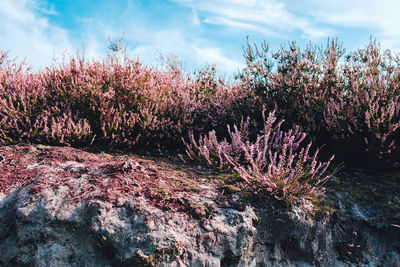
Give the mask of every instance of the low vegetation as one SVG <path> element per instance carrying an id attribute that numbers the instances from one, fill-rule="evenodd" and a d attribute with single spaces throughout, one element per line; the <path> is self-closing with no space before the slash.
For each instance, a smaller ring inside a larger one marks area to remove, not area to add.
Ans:
<path id="1" fill-rule="evenodd" d="M 346 54 L 338 40 L 332 40 L 323 48 L 309 45 L 304 49 L 292 43 L 276 52 L 271 52 L 267 44 L 247 46 L 243 53 L 248 65 L 233 82 L 228 83 L 217 77 L 215 68 L 208 66 L 192 75 L 185 74 L 175 60 L 170 60 L 167 68 L 159 69 L 147 67 L 115 50 L 104 61 L 89 61 L 79 56 L 59 65 L 37 72 L 8 58 L 7 53 L 0 52 L 0 145 L 31 143 L 89 148 L 159 151 L 178 154 L 186 150 L 189 157 L 207 163 L 220 171 L 237 173 L 244 184 L 255 194 L 268 194 L 290 202 L 300 198 L 314 198 L 324 192 L 323 183 L 333 174 L 328 165 L 369 168 L 384 170 L 400 169 L 400 57 L 388 51 L 382 51 L 378 43 L 371 41 L 366 48 Z"/>

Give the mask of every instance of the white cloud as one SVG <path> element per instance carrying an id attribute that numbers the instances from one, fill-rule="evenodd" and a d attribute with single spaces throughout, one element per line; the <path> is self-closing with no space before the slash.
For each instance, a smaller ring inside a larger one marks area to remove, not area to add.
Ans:
<path id="1" fill-rule="evenodd" d="M 157 53 L 174 54 L 183 60 L 188 61 L 190 69 L 203 67 L 205 63 L 216 64 L 218 70 L 222 72 L 230 72 L 242 67 L 241 63 L 227 57 L 225 52 L 212 41 L 200 36 L 195 30 L 202 26 L 195 7 L 185 20 L 189 23 L 178 24 L 168 28 L 146 24 L 141 18 L 130 13 L 128 17 L 119 18 L 119 22 L 123 21 L 123 26 L 116 24 L 118 20 L 112 23 L 107 23 L 100 17 L 82 17 L 78 18 L 81 26 L 77 35 L 74 39 L 67 30 L 50 24 L 45 15 L 58 15 L 53 7 L 41 6 L 34 0 L 0 0 L 0 50 L 9 50 L 12 57 L 18 56 L 18 60 L 26 58 L 28 63 L 32 63 L 35 70 L 49 66 L 53 59 L 57 58 L 59 63 L 63 55 L 75 55 L 76 50 L 84 51 L 85 57 L 90 60 L 94 58 L 98 59 L 103 57 L 107 54 L 108 36 L 113 41 L 118 40 L 124 31 L 124 39 L 126 44 L 136 44 L 136 46 L 128 46 L 128 54 L 133 57 L 139 57 L 145 64 L 155 65 L 159 56 Z"/>
<path id="2" fill-rule="evenodd" d="M 198 58 L 198 61 L 202 61 L 205 63 L 215 63 L 218 67 L 217 69 L 225 71 L 230 73 L 235 72 L 244 67 L 244 64 L 238 62 L 228 58 L 224 56 L 221 48 L 215 47 L 207 48 L 193 47 L 194 51 L 195 51 Z"/>
<path id="3" fill-rule="evenodd" d="M 202 1 L 188 0 L 171 0 L 182 5 L 194 8 L 205 13 L 205 22 L 213 24 L 224 25 L 228 27 L 250 29 L 255 30 L 271 37 L 283 36 L 284 35 L 288 36 L 297 30 L 302 32 L 305 38 L 312 39 L 316 39 L 329 36 L 334 32 L 331 28 L 313 24 L 308 17 L 294 14 L 296 13 L 290 11 L 284 3 L 271 0 L 206 0 Z"/>
<path id="4" fill-rule="evenodd" d="M 395 0 L 382 0 L 378 1 L 372 0 L 354 0 L 350 1 L 346 0 L 327 1 L 307 0 L 303 0 L 295 6 L 296 9 L 311 16 L 316 23 L 325 23 L 333 26 L 352 27 L 355 32 L 357 29 L 363 29 L 367 31 L 385 45 L 389 45 L 395 49 L 400 48 L 400 18 L 399 14 L 400 6 L 400 2 Z"/>
<path id="5" fill-rule="evenodd" d="M 362 28 L 382 42 L 383 46 L 400 51 L 400 17 L 397 13 L 400 8 L 400 2 L 387 0 L 374 1 L 368 0 L 343 0 L 331 1 L 309 0 L 290 1 L 264 0 L 170 0 L 180 5 L 189 8 L 187 13 L 181 12 L 174 15 L 175 19 L 165 23 L 154 20 L 153 14 L 132 2 L 111 21 L 106 21 L 100 12 L 97 17 L 79 17 L 80 28 L 68 30 L 52 25 L 47 17 L 52 16 L 62 16 L 62 10 L 57 10 L 44 0 L 0 0 L 0 50 L 9 50 L 12 57 L 18 56 L 20 61 L 25 57 L 36 69 L 47 66 L 55 56 L 60 57 L 66 51 L 71 54 L 84 45 L 87 58 L 100 58 L 107 54 L 108 36 L 117 41 L 124 31 L 129 54 L 133 56 L 139 56 L 147 64 L 155 64 L 158 51 L 166 54 L 171 53 L 188 62 L 189 67 L 202 67 L 205 61 L 211 64 L 216 64 L 218 70 L 231 73 L 244 65 L 235 58 L 230 58 L 234 51 L 228 51 L 223 40 L 209 39 L 210 25 L 218 25 L 223 27 L 224 35 L 233 40 L 244 33 L 251 33 L 255 37 L 274 38 L 281 43 L 289 39 L 305 39 L 320 40 L 332 35 L 349 34 Z M 240 55 L 235 52 L 240 59 Z"/>
<path id="6" fill-rule="evenodd" d="M 67 50 L 71 50 L 71 44 L 67 33 L 64 29 L 50 25 L 47 19 L 35 13 L 39 9 L 48 13 L 52 13 L 52 10 L 45 10 L 34 1 L 26 0 L 2 0 L 0 3 L 0 50 L 9 50 L 12 57 L 18 56 L 19 62 L 25 57 L 28 63 L 32 65 L 36 69 L 48 66 L 54 57 L 61 55 Z"/>
<path id="7" fill-rule="evenodd" d="M 234 29 L 246 30 L 255 31 L 271 37 L 276 37 L 281 38 L 285 37 L 281 34 L 268 28 L 259 26 L 254 24 L 248 23 L 230 19 L 229 18 L 221 17 L 213 16 L 215 17 L 210 17 L 205 19 L 203 22 L 207 24 L 211 24 L 218 25 L 227 26 Z"/>
<path id="8" fill-rule="evenodd" d="M 193 8 L 192 11 L 192 19 L 193 23 L 195 26 L 199 26 L 201 23 L 197 13 L 196 9 Z"/>
<path id="9" fill-rule="evenodd" d="M 277 37 L 282 39 L 295 38 L 299 36 L 305 39 L 320 40 L 332 36 L 338 36 L 362 29 L 378 39 L 382 44 L 394 49 L 400 49 L 400 18 L 399 14 L 400 6 L 400 1 L 394 0 L 339 0 L 333 1 L 305 0 L 293 1 L 285 0 L 281 1 L 273 0 L 205 0 L 201 1 L 193 0 L 171 0 L 181 5 L 196 9 L 201 12 L 205 23 L 225 26 L 229 28 L 250 30 L 258 32 L 269 37 Z M 299 35 L 294 35 L 294 31 L 301 31 Z"/>
<path id="10" fill-rule="evenodd" d="M 218 71 L 232 73 L 243 67 L 242 63 L 234 60 L 227 57 L 222 49 L 214 45 L 208 40 L 200 38 L 188 38 L 184 31 L 177 29 L 173 29 L 171 30 L 152 30 L 151 36 L 146 36 L 148 37 L 145 44 L 140 45 L 133 49 L 128 49 L 128 55 L 137 56 L 145 63 L 150 65 L 156 63 L 160 53 L 165 54 L 172 54 L 176 55 L 181 59 L 188 60 L 191 66 L 195 68 L 203 67 L 205 63 L 216 65 Z M 132 37 L 139 38 L 145 33 L 138 31 L 128 31 L 125 35 L 129 41 Z"/>

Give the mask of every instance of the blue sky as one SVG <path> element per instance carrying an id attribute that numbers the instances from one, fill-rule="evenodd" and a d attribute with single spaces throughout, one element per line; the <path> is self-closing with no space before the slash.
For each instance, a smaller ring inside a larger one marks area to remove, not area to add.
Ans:
<path id="1" fill-rule="evenodd" d="M 220 73 L 234 73 L 245 65 L 241 50 L 246 43 L 246 35 L 253 41 L 259 44 L 264 38 L 275 51 L 281 45 L 293 40 L 302 46 L 310 41 L 316 44 L 325 45 L 328 37 L 338 37 L 348 51 L 367 45 L 371 36 L 381 43 L 384 48 L 400 51 L 400 1 L 392 0 L 337 0 L 333 1 L 311 0 L 281 1 L 267 0 L 134 0 L 0 0 L 0 50 L 9 50 L 10 55 L 21 60 L 25 58 L 35 69 L 46 67 L 56 60 L 60 61 L 63 56 L 74 55 L 85 46 L 86 58 L 103 58 L 107 55 L 108 37 L 117 41 L 123 34 L 128 54 L 132 57 L 137 57 L 148 65 L 158 65 L 159 53 L 177 55 L 187 71 L 202 67 L 205 63 L 215 64 Z"/>

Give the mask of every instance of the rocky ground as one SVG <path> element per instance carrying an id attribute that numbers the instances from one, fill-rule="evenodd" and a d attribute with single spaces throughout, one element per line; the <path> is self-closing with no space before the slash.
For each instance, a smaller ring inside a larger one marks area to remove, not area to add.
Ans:
<path id="1" fill-rule="evenodd" d="M 177 159 L 147 157 L 128 154 L 91 153 L 68 147 L 53 147 L 37 145 L 0 147 L 0 266 L 400 266 L 400 175 L 395 173 L 377 173 L 354 170 L 342 171 L 329 180 L 324 198 L 312 201 L 301 201 L 289 207 L 273 199 L 243 191 L 235 175 L 214 173 L 207 168 L 182 162 Z"/>

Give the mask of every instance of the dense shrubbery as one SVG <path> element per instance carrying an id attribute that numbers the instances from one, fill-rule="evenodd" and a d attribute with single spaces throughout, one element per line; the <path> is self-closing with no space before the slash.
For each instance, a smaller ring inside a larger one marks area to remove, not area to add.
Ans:
<path id="1" fill-rule="evenodd" d="M 309 133 L 318 145 L 326 144 L 328 153 L 334 153 L 349 165 L 379 169 L 386 168 L 399 167 L 400 153 L 400 59 L 398 55 L 394 56 L 390 51 L 381 51 L 380 46 L 372 40 L 366 48 L 345 55 L 345 51 L 336 40 L 329 42 L 326 50 L 310 45 L 302 51 L 295 43 L 290 44 L 289 48 L 282 47 L 277 53 L 270 52 L 267 44 L 263 43 L 261 47 L 249 45 L 245 53 L 247 68 L 241 75 L 243 86 L 251 88 L 268 108 L 277 110 L 277 116 L 284 119 L 288 122 L 300 125 L 305 131 Z"/>
<path id="2" fill-rule="evenodd" d="M 246 105 L 251 102 L 238 87 L 223 84 L 215 80 L 215 70 L 208 68 L 199 72 L 194 78 L 183 74 L 175 65 L 168 70 L 161 71 L 143 66 L 140 62 L 126 58 L 122 61 L 115 55 L 103 62 L 87 62 L 83 59 L 72 59 L 66 64 L 38 73 L 33 73 L 18 67 L 12 62 L 5 62 L 0 68 L 0 143 L 5 144 L 20 142 L 37 142 L 49 144 L 59 144 L 84 146 L 90 144 L 112 148 L 128 148 L 144 146 L 148 149 L 152 147 L 171 148 L 182 148 L 181 138 L 188 135 L 189 129 L 198 133 L 210 131 L 214 128 L 221 129 L 235 117 L 235 113 L 237 105 Z M 6 61 L 5 54 L 2 61 Z"/>
<path id="3" fill-rule="evenodd" d="M 25 142 L 59 145 L 88 146 L 130 149 L 134 148 L 179 150 L 185 147 L 185 140 L 190 139 L 187 146 L 189 155 L 204 158 L 207 163 L 222 169 L 239 173 L 243 181 L 252 187 L 272 193 L 278 198 L 289 200 L 298 197 L 313 197 L 322 192 L 321 183 L 328 177 L 323 175 L 331 161 L 331 154 L 348 166 L 380 168 L 399 168 L 400 147 L 400 58 L 389 51 L 382 51 L 377 43 L 372 41 L 366 48 L 347 54 L 335 39 L 324 49 L 309 45 L 303 51 L 294 43 L 274 53 L 270 52 L 267 44 L 263 43 L 260 47 L 249 45 L 245 51 L 247 68 L 240 73 L 238 81 L 228 84 L 218 80 L 214 68 L 207 67 L 193 75 L 184 74 L 174 61 L 166 70 L 160 70 L 144 66 L 138 61 L 120 56 L 116 50 L 106 60 L 89 62 L 82 58 L 72 58 L 66 63 L 38 72 L 34 72 L 8 59 L 6 52 L 0 53 L 0 144 L 4 145 Z M 321 164 L 317 158 L 318 148 L 325 145 L 322 155 L 326 162 Z M 266 119 L 261 115 L 264 108 L 275 111 Z M 240 131 L 234 126 L 233 132 L 227 125 L 240 125 Z M 286 121 L 274 124 L 276 118 Z M 317 146 L 311 148 L 311 142 Z"/>

